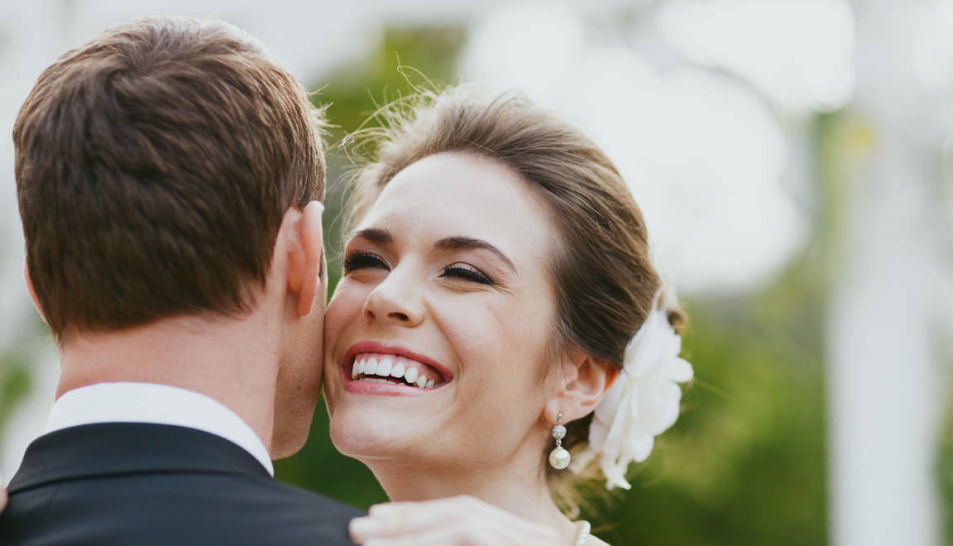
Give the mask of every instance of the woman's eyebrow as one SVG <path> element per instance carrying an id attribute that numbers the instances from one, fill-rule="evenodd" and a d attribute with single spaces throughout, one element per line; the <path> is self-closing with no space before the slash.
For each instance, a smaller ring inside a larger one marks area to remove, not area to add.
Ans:
<path id="1" fill-rule="evenodd" d="M 364 229 L 353 231 L 348 238 L 361 237 L 371 242 L 381 244 L 383 245 L 392 244 L 394 239 L 391 233 L 385 229 L 377 228 L 368 228 Z"/>
<path id="2" fill-rule="evenodd" d="M 495 246 L 484 240 L 460 236 L 442 238 L 434 244 L 434 248 L 440 250 L 454 250 L 481 249 L 490 251 L 498 256 L 514 273 L 518 273 L 517 269 L 511 260 L 499 249 Z"/>

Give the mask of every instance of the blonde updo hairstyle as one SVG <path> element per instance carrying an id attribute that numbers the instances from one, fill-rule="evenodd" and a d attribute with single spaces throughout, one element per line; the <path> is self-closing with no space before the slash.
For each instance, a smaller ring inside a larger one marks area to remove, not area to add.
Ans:
<path id="1" fill-rule="evenodd" d="M 561 352 L 573 346 L 598 359 L 622 369 L 625 347 L 646 319 L 662 281 L 649 258 L 646 228 L 642 214 L 616 167 L 594 143 L 575 128 L 517 94 L 509 93 L 487 99 L 462 86 L 439 93 L 424 92 L 414 97 L 393 103 L 377 113 L 383 127 L 361 130 L 348 138 L 370 157 L 357 172 L 350 203 L 349 224 L 353 225 L 363 216 L 390 180 L 405 168 L 426 157 L 445 152 L 467 152 L 498 161 L 520 175 L 547 205 L 558 233 L 557 246 L 549 266 L 557 301 L 554 329 L 555 345 Z M 566 446 L 573 451 L 587 441 L 592 414 L 567 424 Z M 678 332 L 685 321 L 679 308 L 666 309 L 670 323 Z M 561 473 L 547 467 L 552 482 Z"/>

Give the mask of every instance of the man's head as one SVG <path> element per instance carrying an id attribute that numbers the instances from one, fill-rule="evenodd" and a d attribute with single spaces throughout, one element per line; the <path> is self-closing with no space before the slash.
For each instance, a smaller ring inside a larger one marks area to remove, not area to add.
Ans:
<path id="1" fill-rule="evenodd" d="M 197 315 L 241 317 L 255 309 L 266 290 L 282 229 L 292 234 L 315 224 L 306 213 L 309 202 L 323 197 L 325 170 L 315 112 L 299 82 L 267 58 L 258 42 L 229 24 L 182 19 L 146 19 L 117 27 L 63 56 L 43 72 L 20 112 L 14 128 L 17 189 L 26 243 L 27 269 L 37 303 L 57 340 L 66 347 L 73 336 L 124 331 L 174 317 Z M 295 276 L 282 286 L 300 286 L 309 269 L 300 254 L 285 261 L 284 274 Z M 281 358 L 307 359 L 300 349 L 281 346 Z M 318 352 L 310 355 L 312 366 L 316 366 Z M 276 405 L 286 398 L 279 390 Z M 297 249 L 300 240 L 285 246 Z M 314 301 L 323 302 L 323 292 Z"/>

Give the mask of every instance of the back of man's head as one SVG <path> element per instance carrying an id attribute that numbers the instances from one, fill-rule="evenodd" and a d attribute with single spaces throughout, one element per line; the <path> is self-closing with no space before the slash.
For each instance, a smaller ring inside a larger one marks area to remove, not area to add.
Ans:
<path id="1" fill-rule="evenodd" d="M 264 284 L 279 226 L 287 209 L 323 197 L 325 171 L 315 113 L 297 80 L 267 59 L 259 43 L 231 25 L 184 19 L 146 19 L 111 29 L 81 48 L 68 52 L 43 72 L 20 112 L 14 129 L 17 189 L 26 242 L 27 264 L 34 291 L 52 332 L 60 339 L 70 332 L 101 332 L 126 329 L 173 316 L 208 312 L 237 316 L 253 307 L 255 288 Z"/>

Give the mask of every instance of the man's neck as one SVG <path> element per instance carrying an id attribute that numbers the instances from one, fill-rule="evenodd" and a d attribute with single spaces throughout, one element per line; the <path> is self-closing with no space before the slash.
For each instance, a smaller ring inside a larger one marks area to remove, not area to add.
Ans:
<path id="1" fill-rule="evenodd" d="M 204 394 L 224 405 L 249 425 L 265 446 L 271 446 L 274 419 L 275 385 L 278 363 L 278 339 L 254 313 L 240 319 L 189 316 L 165 319 L 148 325 L 118 332 L 69 334 L 63 338 L 61 350 L 62 372 L 56 393 L 57 398 L 70 390 L 94 384 L 112 382 L 134 382 L 164 384 Z"/>

